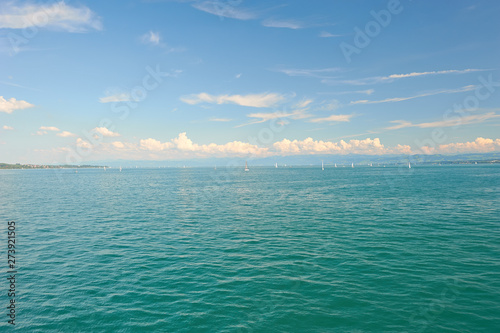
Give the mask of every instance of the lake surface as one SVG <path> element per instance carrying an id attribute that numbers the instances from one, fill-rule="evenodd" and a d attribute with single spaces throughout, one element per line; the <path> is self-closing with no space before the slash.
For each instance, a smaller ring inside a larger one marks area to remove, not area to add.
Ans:
<path id="1" fill-rule="evenodd" d="M 4 257 L 1 271 L 6 272 L 7 220 L 16 220 L 17 306 L 16 329 L 25 332 L 416 332 L 496 332 L 500 325 L 500 167 L 496 165 L 464 165 L 460 166 L 368 167 L 324 168 L 314 167 L 233 169 L 188 168 L 182 169 L 80 169 L 78 173 L 73 170 L 0 170 L 0 210 Z M 6 306 L 8 283 L 5 279 L 0 288 Z M 0 328 L 8 327 L 4 306 Z"/>

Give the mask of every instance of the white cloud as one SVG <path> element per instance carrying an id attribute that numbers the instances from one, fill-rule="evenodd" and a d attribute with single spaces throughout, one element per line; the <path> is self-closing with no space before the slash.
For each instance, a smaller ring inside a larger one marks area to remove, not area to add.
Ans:
<path id="1" fill-rule="evenodd" d="M 500 118 L 500 115 L 493 112 L 488 113 L 475 115 L 470 115 L 461 117 L 455 116 L 444 120 L 432 122 L 414 124 L 408 121 L 402 120 L 395 120 L 390 122 L 396 124 L 396 125 L 385 128 L 385 129 L 390 130 L 395 130 L 403 128 L 411 127 L 424 128 L 447 127 L 480 123 L 484 122 L 491 119 Z"/>
<path id="2" fill-rule="evenodd" d="M 293 107 L 298 108 L 304 108 L 311 104 L 313 102 L 315 102 L 311 99 L 306 99 L 308 100 L 303 100 L 303 101 L 298 103 Z"/>
<path id="3" fill-rule="evenodd" d="M 77 135 L 68 131 L 63 131 L 61 132 L 56 134 L 57 136 L 62 137 L 74 137 Z"/>
<path id="4" fill-rule="evenodd" d="M 216 1 L 201 1 L 203 2 L 198 2 L 192 5 L 196 9 L 221 17 L 231 18 L 241 20 L 248 20 L 257 18 L 257 14 L 249 10 L 239 7 L 235 4 L 231 4 L 230 2 Z"/>
<path id="5" fill-rule="evenodd" d="M 99 98 L 100 103 L 120 102 L 130 101 L 131 99 L 129 94 L 125 93 L 120 93 L 116 94 Z"/>
<path id="6" fill-rule="evenodd" d="M 359 79 L 349 80 L 324 80 L 323 83 L 338 84 L 363 85 L 383 83 L 389 83 L 399 79 L 416 77 L 425 76 L 446 75 L 451 74 L 464 74 L 473 72 L 486 71 L 485 69 L 466 69 L 462 70 L 449 70 L 435 71 L 419 72 L 415 72 L 403 74 L 393 74 L 386 76 L 378 76 Z"/>
<path id="7" fill-rule="evenodd" d="M 100 136 L 104 137 L 116 137 L 120 136 L 120 134 L 113 132 L 107 128 L 105 127 L 97 127 L 93 129 L 90 131 L 96 134 L 96 136 L 102 135 Z"/>
<path id="8" fill-rule="evenodd" d="M 42 126 L 38 129 L 44 131 L 60 131 L 60 129 L 56 127 L 52 126 Z"/>
<path id="9" fill-rule="evenodd" d="M 207 93 L 201 93 L 180 97 L 181 101 L 193 105 L 201 103 L 222 104 L 237 104 L 237 105 L 261 108 L 271 107 L 282 101 L 285 97 L 282 95 L 274 93 L 267 93 L 243 95 L 211 95 Z"/>
<path id="10" fill-rule="evenodd" d="M 321 118 L 315 118 L 308 121 L 314 123 L 333 122 L 349 122 L 350 120 L 354 115 L 350 114 L 352 115 L 332 115 L 327 117 Z"/>
<path id="11" fill-rule="evenodd" d="M 0 96 L 0 112 L 4 112 L 9 114 L 16 110 L 19 110 L 34 107 L 34 105 L 25 101 L 21 100 L 16 100 L 15 98 L 11 98 L 7 100 L 2 96 Z"/>
<path id="12" fill-rule="evenodd" d="M 347 142 L 343 140 L 339 142 L 334 142 L 318 140 L 315 140 L 310 137 L 304 140 L 292 140 L 284 139 L 273 144 L 273 147 L 278 154 L 283 155 L 296 155 L 319 154 L 365 154 L 376 155 L 381 154 L 404 153 L 411 151 L 411 147 L 404 145 L 399 145 L 393 148 L 387 148 L 381 143 L 379 138 L 372 139 L 368 138 L 363 140 L 351 140 Z"/>
<path id="13" fill-rule="evenodd" d="M 321 69 L 283 69 L 277 70 L 289 76 L 295 77 L 298 76 L 306 77 L 325 78 L 331 78 L 331 75 L 342 70 L 339 68 L 325 68 Z"/>
<path id="14" fill-rule="evenodd" d="M 440 145 L 438 149 L 439 153 L 447 153 L 451 154 L 462 153 L 483 153 L 487 152 L 500 151 L 500 139 L 495 140 L 486 138 L 478 137 L 475 141 L 462 143 L 453 143 Z"/>
<path id="15" fill-rule="evenodd" d="M 35 135 L 40 136 L 45 135 L 49 133 L 46 131 L 38 131 L 35 133 L 31 135 Z"/>
<path id="16" fill-rule="evenodd" d="M 19 29 L 34 27 L 40 28 L 44 27 L 60 29 L 70 32 L 84 32 L 90 30 L 101 30 L 102 26 L 100 18 L 86 6 L 75 7 L 68 5 L 63 1 L 57 3 L 47 4 L 32 4 L 28 3 L 23 5 L 17 6 L 12 2 L 4 4 L 1 9 L 0 20 L 0 28 Z"/>
<path id="17" fill-rule="evenodd" d="M 320 38 L 325 38 L 340 37 L 344 35 L 332 34 L 326 31 L 321 31 L 319 35 Z"/>
<path id="18" fill-rule="evenodd" d="M 457 89 L 452 89 L 436 91 L 426 93 L 413 96 L 405 97 L 388 98 L 383 100 L 378 100 L 374 101 L 366 100 L 351 101 L 350 103 L 351 105 L 358 104 L 374 104 L 396 102 L 404 101 L 423 97 L 432 96 L 440 94 L 448 94 L 465 92 L 472 91 L 478 87 L 474 85 L 470 85 Z"/>
<path id="19" fill-rule="evenodd" d="M 161 38 L 159 32 L 157 32 L 149 31 L 148 33 L 144 34 L 141 38 L 142 42 L 148 44 L 159 45 L 160 43 Z"/>
<path id="20" fill-rule="evenodd" d="M 151 138 L 144 140 L 140 140 L 140 149 L 156 152 L 161 152 L 174 156 L 206 157 L 213 156 L 217 157 L 234 156 L 246 156 L 250 155 L 257 156 L 264 156 L 268 154 L 268 148 L 261 148 L 255 145 L 238 141 L 231 142 L 221 145 L 213 143 L 202 145 L 194 143 L 187 136 L 185 132 L 183 132 L 169 142 L 161 143 L 163 142 Z"/>
<path id="21" fill-rule="evenodd" d="M 232 121 L 232 119 L 226 118 L 210 118 L 209 121 L 218 122 L 228 122 Z"/>
<path id="22" fill-rule="evenodd" d="M 262 26 L 268 27 L 279 28 L 283 28 L 294 29 L 294 30 L 303 28 L 303 25 L 299 22 L 291 20 L 282 20 L 268 19 L 262 22 Z"/>
<path id="23" fill-rule="evenodd" d="M 318 94 L 326 95 L 324 94 L 333 95 L 338 95 L 357 94 L 363 94 L 370 95 L 374 93 L 376 91 L 373 89 L 369 89 L 365 90 L 347 91 L 338 92 L 334 92 L 320 93 Z"/>
<path id="24" fill-rule="evenodd" d="M 7 130 L 14 130 L 14 128 L 10 126 L 4 125 L 2 128 L 2 129 Z"/>
<path id="25" fill-rule="evenodd" d="M 149 150 L 154 151 L 161 151 L 172 147 L 174 145 L 173 144 L 169 142 L 165 143 L 161 143 L 161 142 L 155 139 L 149 138 L 150 139 L 146 139 L 140 140 L 140 145 L 141 149 Z"/>

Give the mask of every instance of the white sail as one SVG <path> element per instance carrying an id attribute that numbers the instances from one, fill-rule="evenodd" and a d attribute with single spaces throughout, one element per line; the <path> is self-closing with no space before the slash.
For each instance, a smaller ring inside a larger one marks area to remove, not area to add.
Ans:
<path id="1" fill-rule="evenodd" d="M 410 170 L 411 166 L 410 161 L 408 164 L 408 167 Z"/>
<path id="2" fill-rule="evenodd" d="M 354 168 L 354 164 L 352 163 L 351 167 Z"/>
<path id="3" fill-rule="evenodd" d="M 324 170 L 323 160 L 322 163 L 322 170 Z"/>
<path id="4" fill-rule="evenodd" d="M 245 171 L 249 171 L 247 161 L 245 163 Z"/>

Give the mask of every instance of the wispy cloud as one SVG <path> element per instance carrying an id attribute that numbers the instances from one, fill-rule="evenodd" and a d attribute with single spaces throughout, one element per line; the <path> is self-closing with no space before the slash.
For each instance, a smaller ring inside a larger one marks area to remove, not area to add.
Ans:
<path id="1" fill-rule="evenodd" d="M 286 98 L 282 95 L 274 93 L 267 93 L 243 95 L 211 95 L 207 93 L 202 93 L 186 96 L 179 98 L 185 103 L 193 105 L 202 103 L 219 104 L 234 104 L 251 107 L 261 108 L 272 107 Z"/>
<path id="2" fill-rule="evenodd" d="M 331 78 L 333 73 L 336 73 L 342 70 L 339 68 L 324 68 L 322 69 L 278 69 L 277 71 L 285 74 L 289 76 L 295 77 L 299 76 L 300 77 L 304 77 L 325 78 Z"/>
<path id="3" fill-rule="evenodd" d="M 335 92 L 320 92 L 317 94 L 324 95 L 339 95 L 356 94 L 363 94 L 370 95 L 374 93 L 376 91 L 373 89 L 368 89 L 366 90 L 347 91 Z"/>
<path id="4" fill-rule="evenodd" d="M 192 4 L 193 7 L 197 9 L 217 16 L 241 20 L 247 20 L 256 19 L 258 15 L 254 12 L 236 5 L 236 3 L 225 2 L 221 1 L 203 1 Z"/>
<path id="5" fill-rule="evenodd" d="M 321 31 L 318 36 L 318 37 L 323 38 L 327 38 L 340 37 L 344 35 L 334 34 L 333 34 L 329 32 L 325 31 Z"/>
<path id="6" fill-rule="evenodd" d="M 119 93 L 117 94 L 99 98 L 100 103 L 120 102 L 129 101 L 132 99 L 128 93 Z"/>
<path id="7" fill-rule="evenodd" d="M 271 19 L 267 19 L 262 22 L 262 25 L 266 27 L 279 28 L 286 28 L 295 30 L 298 29 L 304 28 L 303 24 L 297 21 L 293 20 L 283 20 Z"/>
<path id="8" fill-rule="evenodd" d="M 141 41 L 146 44 L 159 45 L 161 40 L 161 38 L 159 32 L 156 32 L 150 31 L 145 34 L 141 36 Z"/>
<path id="9" fill-rule="evenodd" d="M 232 119 L 226 118 L 210 118 L 209 121 L 218 122 L 228 122 L 232 121 Z"/>
<path id="10" fill-rule="evenodd" d="M 10 126 L 5 125 L 1 128 L 4 130 L 14 130 L 14 128 Z"/>
<path id="11" fill-rule="evenodd" d="M 281 124 L 286 124 L 289 122 L 285 118 L 298 119 L 304 119 L 312 116 L 307 112 L 309 108 L 300 108 L 302 109 L 297 109 L 293 111 L 288 112 L 282 111 L 278 111 L 266 113 L 255 113 L 247 114 L 247 118 L 248 117 L 256 120 L 246 123 L 235 126 L 235 128 L 261 123 L 272 120 L 276 119 L 280 119 Z"/>
<path id="12" fill-rule="evenodd" d="M 452 74 L 464 74 L 473 72 L 488 71 L 485 69 L 466 69 L 462 70 L 449 70 L 435 71 L 419 72 L 415 72 L 404 74 L 393 74 L 386 76 L 378 76 L 358 79 L 348 80 L 323 80 L 322 83 L 335 84 L 363 85 L 383 83 L 388 83 L 393 82 L 400 79 L 427 76 L 445 75 Z"/>
<path id="13" fill-rule="evenodd" d="M 350 103 L 351 105 L 358 104 L 373 104 L 386 103 L 399 102 L 413 99 L 441 94 L 448 94 L 466 92 L 474 90 L 477 86 L 473 85 L 469 85 L 458 89 L 452 89 L 435 91 L 407 97 L 403 97 L 389 98 L 381 100 L 372 101 L 368 100 L 364 100 L 352 101 Z"/>
<path id="14" fill-rule="evenodd" d="M 500 115 L 493 112 L 483 114 L 466 116 L 462 117 L 452 118 L 446 120 L 442 120 L 433 122 L 419 123 L 415 124 L 411 122 L 403 120 L 395 120 L 390 122 L 396 125 L 385 128 L 387 130 L 394 130 L 411 127 L 424 128 L 449 127 L 461 125 L 465 125 L 481 123 L 491 119 L 500 118 Z"/>
<path id="15" fill-rule="evenodd" d="M 7 100 L 2 96 L 0 96 L 0 112 L 4 112 L 9 114 L 16 110 L 20 110 L 33 107 L 36 106 L 23 100 L 16 100 L 15 98 L 11 98 Z"/>
<path id="16" fill-rule="evenodd" d="M 314 118 L 309 120 L 309 122 L 315 123 L 336 122 L 350 122 L 350 119 L 355 115 L 351 114 L 349 115 L 331 115 L 327 117 L 321 118 Z"/>
<path id="17" fill-rule="evenodd" d="M 0 17 L 0 28 L 17 29 L 23 29 L 33 27 L 41 28 L 44 27 L 58 29 L 74 33 L 85 32 L 89 30 L 101 30 L 102 26 L 101 19 L 87 7 L 83 6 L 76 7 L 68 5 L 63 1 L 50 4 L 36 4 L 30 3 L 18 5 L 14 2 L 8 2 L 2 5 Z"/>

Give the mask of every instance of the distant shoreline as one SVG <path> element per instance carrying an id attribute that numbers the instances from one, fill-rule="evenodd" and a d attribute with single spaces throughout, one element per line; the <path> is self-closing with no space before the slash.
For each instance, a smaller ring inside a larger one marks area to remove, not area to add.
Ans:
<path id="1" fill-rule="evenodd" d="M 86 168 L 102 168 L 105 166 L 87 165 L 49 165 L 29 164 L 25 164 L 15 163 L 17 164 L 0 163 L 0 169 L 65 169 Z"/>

